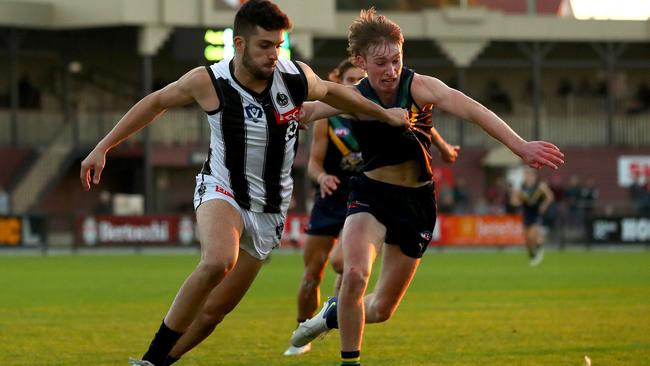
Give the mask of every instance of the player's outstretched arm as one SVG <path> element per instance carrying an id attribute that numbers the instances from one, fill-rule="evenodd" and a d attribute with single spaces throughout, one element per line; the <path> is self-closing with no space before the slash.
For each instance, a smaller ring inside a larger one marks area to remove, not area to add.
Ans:
<path id="1" fill-rule="evenodd" d="M 332 82 L 322 80 L 312 71 L 310 67 L 303 63 L 299 63 L 303 70 L 307 79 L 308 85 L 308 100 L 319 100 L 328 104 L 335 108 L 344 111 L 348 111 L 369 116 L 388 123 L 394 126 L 406 126 L 408 123 L 408 115 L 406 110 L 398 108 L 385 109 L 364 97 L 354 89 Z"/>
<path id="2" fill-rule="evenodd" d="M 426 104 L 431 103 L 441 109 L 478 125 L 490 135 L 502 143 L 524 160 L 527 165 L 536 169 L 546 166 L 556 169 L 564 163 L 563 159 L 564 155 L 555 145 L 544 141 L 527 141 L 523 139 L 515 132 L 500 118 L 487 108 L 458 90 L 450 88 L 438 79 L 431 77 L 417 74 L 413 81 L 412 90 L 416 101 Z"/>
<path id="3" fill-rule="evenodd" d="M 457 160 L 460 148 L 460 146 L 456 145 L 449 145 L 440 134 L 435 127 L 431 127 L 432 142 L 436 147 L 439 150 L 442 160 L 447 163 L 453 163 Z"/>
<path id="4" fill-rule="evenodd" d="M 324 119 L 344 113 L 344 111 L 340 110 L 320 101 L 311 101 L 303 103 L 300 119 L 300 123 L 307 123 Z"/>
<path id="5" fill-rule="evenodd" d="M 105 165 L 106 153 L 111 149 L 153 121 L 168 109 L 185 105 L 198 100 L 203 108 L 212 107 L 218 107 L 218 98 L 213 95 L 213 101 L 209 99 L 210 78 L 205 68 L 201 67 L 190 71 L 174 82 L 162 89 L 149 94 L 133 106 L 120 120 L 114 127 L 96 146 L 82 162 L 80 174 L 81 185 L 87 192 L 91 186 L 91 170 L 92 172 L 92 183 L 99 184 L 102 171 Z"/>

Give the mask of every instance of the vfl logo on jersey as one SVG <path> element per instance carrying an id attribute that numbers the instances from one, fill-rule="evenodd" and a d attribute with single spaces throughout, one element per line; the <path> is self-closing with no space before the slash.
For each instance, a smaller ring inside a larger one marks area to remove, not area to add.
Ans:
<path id="1" fill-rule="evenodd" d="M 300 115 L 301 109 L 300 107 L 294 107 L 294 108 L 285 113 L 281 114 L 274 110 L 277 125 L 281 125 L 291 121 L 298 121 Z"/>
<path id="2" fill-rule="evenodd" d="M 282 93 L 278 92 L 276 95 L 276 100 L 278 104 L 282 107 L 286 107 L 288 105 L 289 101 L 289 100 L 288 96 Z"/>
<path id="3" fill-rule="evenodd" d="M 263 110 L 259 107 L 253 104 L 250 104 L 245 107 L 244 108 L 246 115 L 247 118 L 252 119 L 253 122 L 256 123 L 263 117 Z"/>
<path id="4" fill-rule="evenodd" d="M 340 127 L 334 129 L 334 132 L 337 137 L 342 138 L 347 136 L 350 134 L 350 130 L 348 128 Z"/>

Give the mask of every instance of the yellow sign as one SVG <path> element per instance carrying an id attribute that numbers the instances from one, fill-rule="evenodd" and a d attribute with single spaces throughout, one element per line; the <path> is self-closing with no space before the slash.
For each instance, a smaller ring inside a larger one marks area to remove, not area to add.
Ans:
<path id="1" fill-rule="evenodd" d="M 5 245 L 18 246 L 21 242 L 21 219 L 14 217 L 0 217 L 0 245 Z"/>

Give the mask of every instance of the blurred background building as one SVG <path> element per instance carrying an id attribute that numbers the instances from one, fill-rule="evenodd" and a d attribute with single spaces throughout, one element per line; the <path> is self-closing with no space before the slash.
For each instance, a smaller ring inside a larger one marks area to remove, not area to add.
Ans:
<path id="1" fill-rule="evenodd" d="M 79 162 L 135 102 L 148 93 L 174 81 L 186 71 L 228 55 L 229 35 L 238 0 L 134 0 L 0 0 L 0 215 L 31 218 L 26 222 L 52 245 L 70 245 L 83 239 L 84 230 L 92 231 L 94 221 L 82 221 L 89 216 L 122 213 L 174 218 L 175 225 L 192 216 L 193 179 L 207 153 L 209 130 L 204 113 L 196 106 L 166 112 L 150 127 L 111 152 L 101 185 L 86 193 L 80 189 Z M 595 232 L 609 234 L 607 218 L 650 217 L 650 5 L 647 1 L 491 0 L 317 0 L 277 0 L 278 5 L 291 16 L 295 27 L 287 37 L 285 56 L 308 62 L 322 78 L 346 56 L 348 26 L 362 8 L 373 6 L 401 25 L 405 37 L 404 64 L 420 73 L 433 75 L 485 104 L 504 118 L 523 138 L 549 140 L 566 153 L 566 164 L 561 170 L 541 172 L 558 198 L 546 221 L 557 243 L 593 240 Z M 440 210 L 446 214 L 502 215 L 513 212 L 506 196 L 522 175 L 519 160 L 476 127 L 440 113 L 435 116 L 437 128 L 450 143 L 462 145 L 460 160 L 451 167 L 435 161 Z M 294 213 L 308 213 L 313 188 L 306 176 L 310 131 L 301 132 L 299 154 L 295 163 Z"/>

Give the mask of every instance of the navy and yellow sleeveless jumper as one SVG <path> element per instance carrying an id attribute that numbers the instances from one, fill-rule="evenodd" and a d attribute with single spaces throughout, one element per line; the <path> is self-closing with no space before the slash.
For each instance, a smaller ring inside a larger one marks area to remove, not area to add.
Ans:
<path id="1" fill-rule="evenodd" d="M 419 106 L 414 101 L 410 91 L 414 72 L 407 68 L 403 68 L 400 80 L 399 90 L 395 101 L 389 105 L 384 105 L 370 85 L 367 78 L 363 79 L 357 86 L 362 95 L 385 108 L 400 107 L 408 110 L 412 121 L 417 121 L 412 128 L 396 127 L 377 121 L 359 121 L 354 123 L 354 130 L 360 144 L 365 163 L 363 171 L 369 171 L 384 166 L 399 164 L 411 160 L 417 160 L 421 167 L 420 182 L 429 182 L 432 176 L 431 167 L 431 154 L 430 149 L 432 142 L 431 129 L 433 125 L 431 107 Z"/>
<path id="2" fill-rule="evenodd" d="M 327 152 L 324 161 L 324 168 L 326 172 L 339 178 L 345 191 L 346 198 L 347 200 L 347 183 L 350 177 L 359 173 L 363 167 L 363 162 L 359 144 L 353 132 L 353 120 L 342 116 L 333 116 L 328 119 L 328 143 Z"/>
<path id="3" fill-rule="evenodd" d="M 323 164 L 326 173 L 337 177 L 340 183 L 337 189 L 331 195 L 321 198 L 319 188 L 315 193 L 314 203 L 306 233 L 312 235 L 337 236 L 343 226 L 346 217 L 350 178 L 360 172 L 363 166 L 363 162 L 357 141 L 353 133 L 352 120 L 343 116 L 328 117 L 328 145 Z"/>
<path id="4" fill-rule="evenodd" d="M 545 197 L 544 191 L 541 189 L 539 180 L 532 185 L 528 186 L 522 183 L 520 194 L 520 198 L 522 202 L 522 209 L 524 226 L 529 226 L 537 224 L 541 224 L 542 218 L 539 212 L 539 209 Z"/>
<path id="5" fill-rule="evenodd" d="M 363 79 L 356 87 L 367 98 L 384 107 L 400 107 L 408 109 L 414 125 L 410 127 L 394 127 L 379 121 L 355 121 L 353 125 L 365 163 L 363 171 L 369 171 L 385 166 L 395 165 L 412 160 L 418 161 L 420 168 L 419 181 L 428 183 L 416 188 L 395 185 L 375 180 L 363 174 L 352 178 L 350 182 L 350 197 L 348 205 L 348 216 L 360 213 L 368 213 L 377 219 L 386 229 L 385 244 L 398 245 L 404 255 L 414 258 L 421 258 L 431 240 L 436 220 L 436 207 L 430 162 L 431 158 L 430 148 L 432 141 L 431 129 L 432 125 L 431 107 L 426 108 L 418 106 L 412 98 L 410 90 L 414 74 L 412 70 L 403 67 L 396 99 L 389 105 L 383 105 L 367 79 Z"/>

